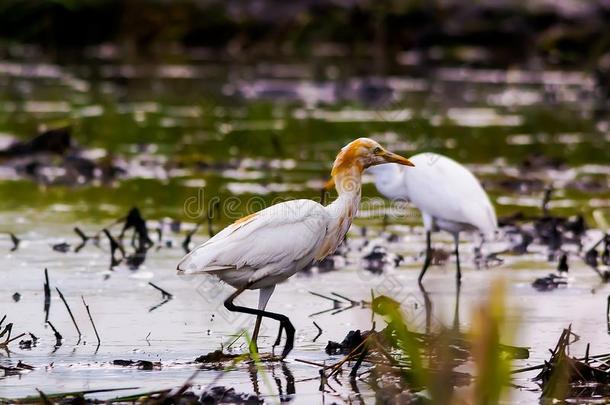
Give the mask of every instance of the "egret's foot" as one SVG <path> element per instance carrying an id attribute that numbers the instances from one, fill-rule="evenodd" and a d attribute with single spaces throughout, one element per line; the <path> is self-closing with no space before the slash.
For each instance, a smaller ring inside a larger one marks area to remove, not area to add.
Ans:
<path id="1" fill-rule="evenodd" d="M 276 340 L 272 346 L 272 353 L 276 352 L 274 348 L 280 345 L 283 332 L 284 330 L 286 333 L 286 341 L 281 357 L 282 359 L 286 357 L 290 352 L 294 346 L 294 339 L 295 329 L 294 327 L 288 318 L 282 315 L 283 319 L 280 321 L 280 325 L 278 333 Z"/>
<path id="2" fill-rule="evenodd" d="M 275 347 L 280 345 L 281 341 L 283 326 L 284 325 L 280 324 L 277 337 L 273 345 L 272 344 L 272 348 L 276 348 Z"/>
<path id="3" fill-rule="evenodd" d="M 295 329 L 291 322 L 286 317 L 286 323 L 283 328 L 285 329 L 286 333 L 286 343 L 284 347 L 284 349 L 282 353 L 282 359 L 286 358 L 287 356 L 293 348 L 294 346 L 294 341 Z"/>
<path id="4" fill-rule="evenodd" d="M 275 351 L 275 348 L 280 345 L 281 341 L 283 326 L 281 323 L 280 324 L 277 337 L 275 341 L 272 346 L 272 352 L 274 355 Z"/>

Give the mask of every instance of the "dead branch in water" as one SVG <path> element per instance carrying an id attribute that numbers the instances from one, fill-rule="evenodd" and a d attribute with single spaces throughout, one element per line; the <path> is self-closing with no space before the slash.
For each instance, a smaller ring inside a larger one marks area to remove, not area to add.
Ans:
<path id="1" fill-rule="evenodd" d="M 20 240 L 17 236 L 12 233 L 9 233 L 9 235 L 13 244 L 13 245 L 10 250 L 10 252 L 14 252 L 19 248 Z"/>
<path id="2" fill-rule="evenodd" d="M 70 307 L 65 298 L 59 289 L 56 286 L 56 290 L 64 303 L 69 314 L 78 333 L 79 338 L 78 341 L 79 343 L 82 336 L 81 332 L 74 317 Z"/>
<path id="3" fill-rule="evenodd" d="M 107 236 L 110 244 L 111 253 L 111 257 L 110 270 L 111 270 L 116 266 L 125 258 L 125 251 L 121 245 L 117 241 L 110 233 L 107 229 L 102 229 L 103 233 Z M 122 254 L 120 259 L 116 258 L 116 252 L 118 251 Z"/>
<path id="4" fill-rule="evenodd" d="M 162 294 L 163 299 L 172 299 L 173 297 L 173 295 L 167 291 L 151 282 L 148 283 L 148 284 L 161 292 Z"/>
<path id="5" fill-rule="evenodd" d="M 47 324 L 50 326 L 54 333 L 54 337 L 56 338 L 56 342 L 55 346 L 58 347 L 62 345 L 62 339 L 63 339 L 62 335 L 61 335 L 50 321 L 47 321 Z"/>
<path id="6" fill-rule="evenodd" d="M 193 236 L 199 229 L 201 224 L 197 223 L 193 229 L 188 232 L 182 244 L 182 246 L 186 254 L 190 253 L 190 248 L 191 240 Z"/>
<path id="7" fill-rule="evenodd" d="M 317 328 L 318 332 L 318 334 L 314 337 L 313 342 L 317 342 L 315 341 L 322 335 L 323 331 L 321 327 L 314 321 L 313 322 L 314 326 Z"/>
<path id="8" fill-rule="evenodd" d="M 101 343 L 101 340 L 91 314 L 90 309 L 86 302 L 85 301 L 83 296 L 81 294 L 81 298 L 84 305 L 88 314 L 90 321 L 92 325 L 97 339 L 98 345 L 98 347 Z"/>
<path id="9" fill-rule="evenodd" d="M 45 319 L 45 323 L 48 322 L 49 313 L 50 309 L 51 297 L 50 282 L 49 284 L 48 270 L 46 267 L 44 273 L 45 274 L 44 293 L 44 305 Z"/>

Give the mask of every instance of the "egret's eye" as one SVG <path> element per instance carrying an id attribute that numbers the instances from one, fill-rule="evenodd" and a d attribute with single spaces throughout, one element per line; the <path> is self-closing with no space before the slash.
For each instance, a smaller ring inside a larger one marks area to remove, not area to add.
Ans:
<path id="1" fill-rule="evenodd" d="M 373 151 L 373 154 L 377 155 L 381 153 L 382 152 L 382 148 L 380 147 L 375 147 Z"/>

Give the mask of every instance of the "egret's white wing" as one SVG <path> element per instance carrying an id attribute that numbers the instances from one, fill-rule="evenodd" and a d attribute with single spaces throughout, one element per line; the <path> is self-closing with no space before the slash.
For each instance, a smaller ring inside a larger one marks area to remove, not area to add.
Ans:
<path id="1" fill-rule="evenodd" d="M 475 226 L 485 233 L 492 233 L 497 227 L 496 215 L 487 195 L 474 175 L 462 165 L 445 156 L 429 153 L 422 153 L 409 158 L 416 166 L 403 171 L 404 183 L 408 191 L 409 198 L 415 206 L 431 216 L 450 221 L 465 223 Z"/>
<path id="2" fill-rule="evenodd" d="M 321 205 L 311 200 L 295 200 L 277 204 L 241 219 L 232 224 L 184 257 L 178 265 L 178 270 L 188 273 L 199 272 L 214 272 L 245 267 L 259 269 L 272 265 L 282 267 L 313 255 L 326 234 L 328 215 Z"/>

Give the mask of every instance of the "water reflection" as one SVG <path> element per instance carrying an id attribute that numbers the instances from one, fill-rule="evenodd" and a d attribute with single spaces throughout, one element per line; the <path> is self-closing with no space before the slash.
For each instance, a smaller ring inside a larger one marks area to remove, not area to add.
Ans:
<path id="1" fill-rule="evenodd" d="M 432 321 L 434 313 L 431 295 L 426 289 L 422 283 L 418 283 L 421 294 L 424 301 L 425 317 L 425 333 L 430 335 L 433 331 Z M 461 286 L 457 283 L 454 298 L 454 303 L 453 318 L 450 330 L 457 336 L 461 335 L 460 326 L 460 304 Z"/>
<path id="2" fill-rule="evenodd" d="M 296 392 L 295 378 L 288 364 L 283 361 L 278 362 L 272 361 L 258 364 L 254 362 L 250 362 L 247 367 L 247 371 L 252 385 L 253 391 L 258 397 L 262 397 L 261 388 L 261 383 L 265 384 L 269 382 L 269 375 L 276 386 L 278 396 L 281 402 L 288 402 L 292 400 Z M 278 373 L 279 368 L 281 371 L 281 377 Z"/>

